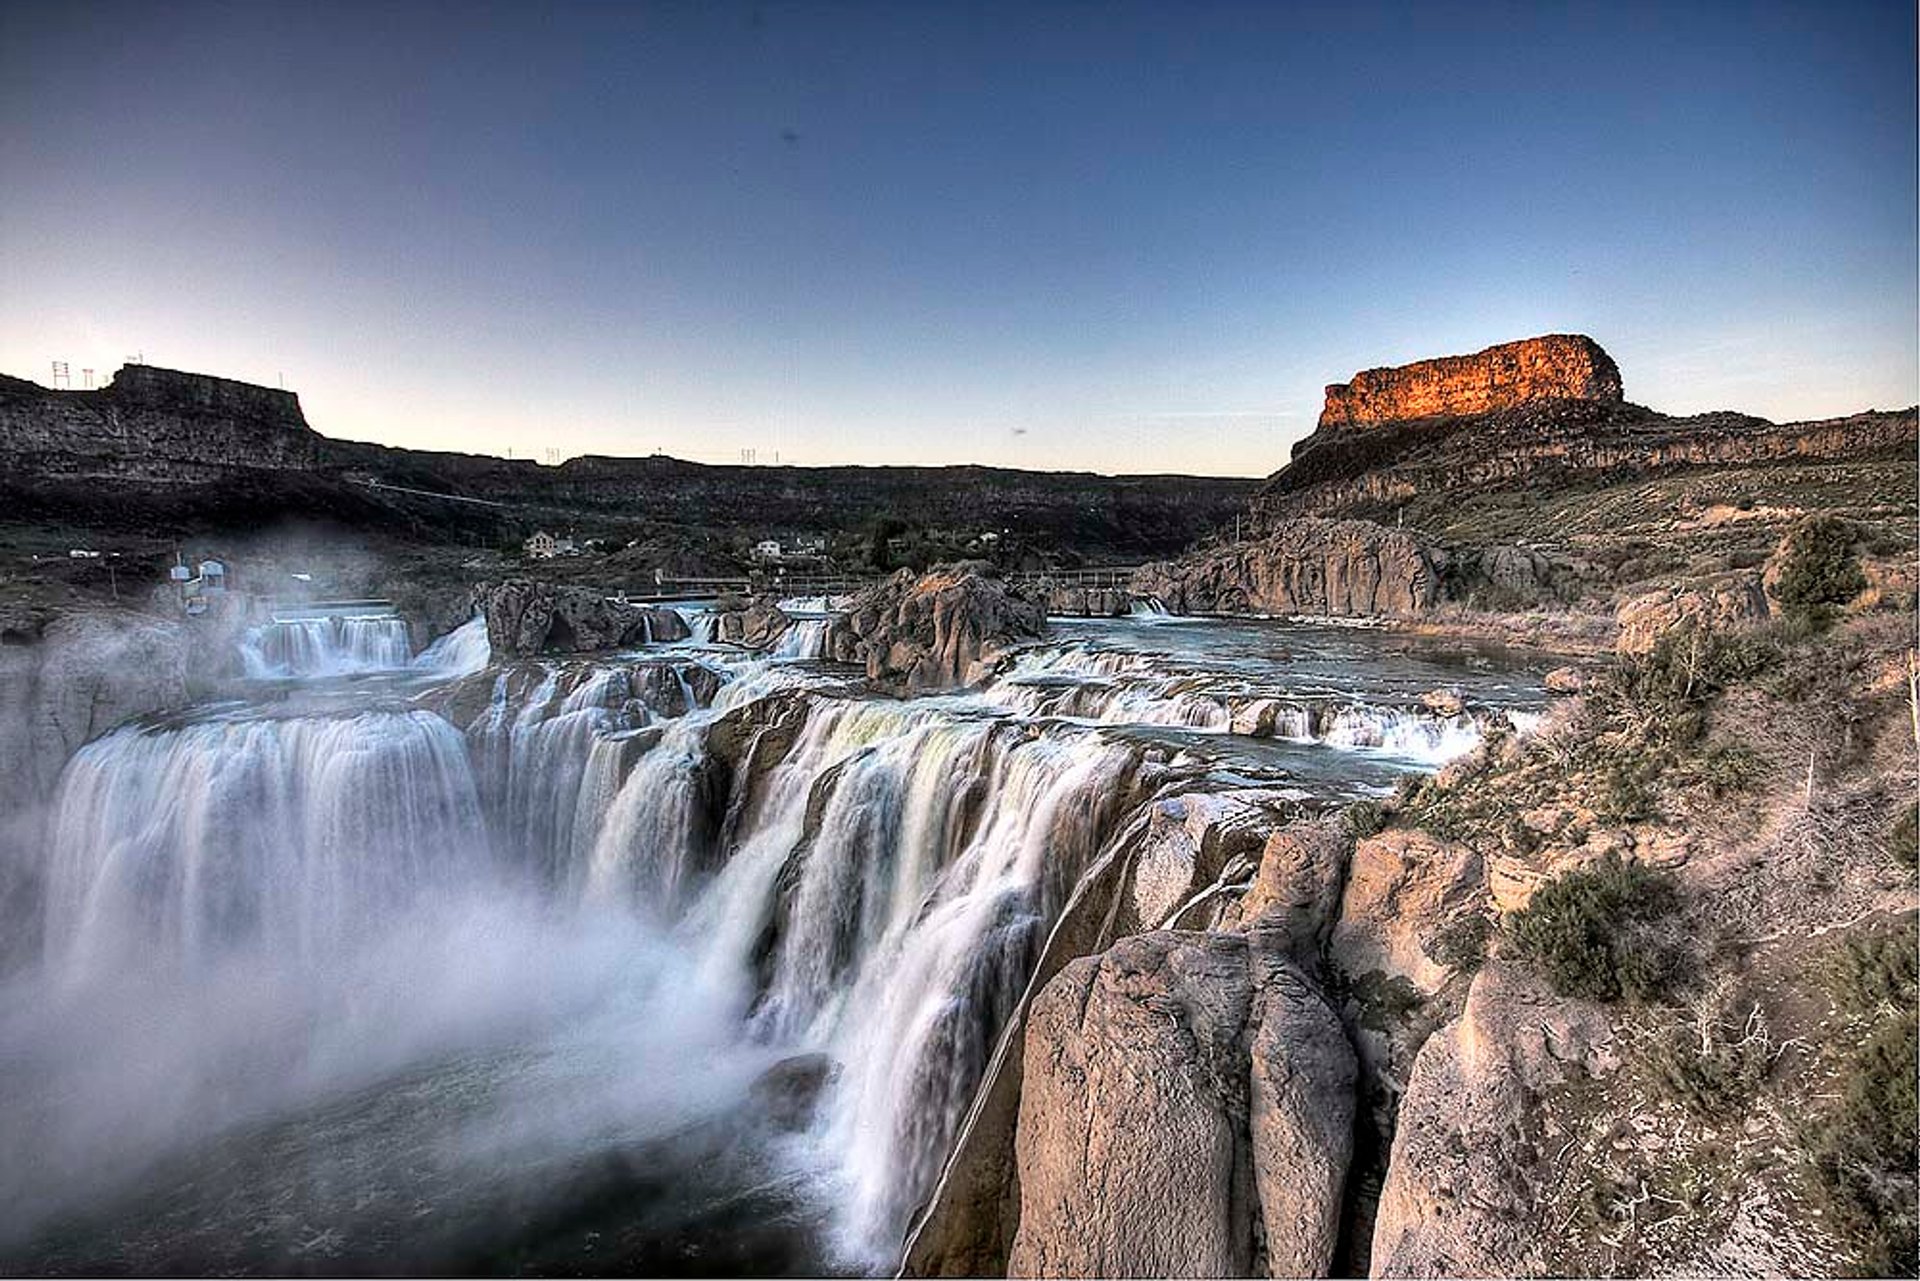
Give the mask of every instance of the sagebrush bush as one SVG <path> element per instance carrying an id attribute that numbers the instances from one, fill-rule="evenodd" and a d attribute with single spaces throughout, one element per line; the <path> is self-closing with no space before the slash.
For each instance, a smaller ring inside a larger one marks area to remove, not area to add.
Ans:
<path id="1" fill-rule="evenodd" d="M 1920 1276 L 1920 1216 L 1916 1169 L 1920 1164 L 1920 1082 L 1913 1068 L 1920 1048 L 1920 1018 L 1909 1008 L 1882 1020 L 1843 1068 L 1839 1101 L 1813 1129 L 1813 1156 L 1825 1196 L 1830 1222 L 1855 1249 L 1854 1271 L 1864 1276 Z"/>
<path id="2" fill-rule="evenodd" d="M 1386 813 L 1382 803 L 1372 800 L 1361 800 L 1349 804 L 1344 811 L 1344 822 L 1350 834 L 1357 839 L 1362 839 L 1380 832 L 1386 825 Z"/>
<path id="3" fill-rule="evenodd" d="M 1427 950 L 1434 961 L 1456 972 L 1469 974 L 1478 970 L 1484 962 L 1488 943 L 1493 932 L 1493 924 L 1487 917 L 1476 912 L 1449 923 L 1436 934 Z"/>
<path id="4" fill-rule="evenodd" d="M 1685 960 L 1685 947 L 1674 920 L 1682 904 L 1678 883 L 1666 872 L 1610 854 L 1592 865 L 1561 875 L 1537 890 L 1526 907 L 1508 918 L 1507 929 L 1516 957 L 1545 977 L 1560 995 L 1610 1002 L 1621 1000 L 1646 1001 L 1659 1000 L 1671 990 Z"/>
<path id="5" fill-rule="evenodd" d="M 1847 602 L 1866 588 L 1867 581 L 1855 549 L 1860 534 L 1851 524 L 1835 516 L 1816 516 L 1800 524 L 1785 537 L 1777 554 L 1778 571 L 1770 592 L 1789 614 L 1813 616 Z"/>

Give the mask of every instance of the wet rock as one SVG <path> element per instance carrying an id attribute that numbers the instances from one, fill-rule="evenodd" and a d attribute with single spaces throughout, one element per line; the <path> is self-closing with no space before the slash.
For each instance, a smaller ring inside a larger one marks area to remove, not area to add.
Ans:
<path id="1" fill-rule="evenodd" d="M 750 1088 L 749 1098 L 752 1106 L 778 1128 L 791 1131 L 805 1130 L 811 1125 L 822 1093 L 839 1074 L 839 1064 L 829 1055 L 822 1053 L 805 1053 L 782 1059 L 758 1077 Z"/>
<path id="2" fill-rule="evenodd" d="M 862 665 L 873 683 L 910 693 L 969 686 L 986 678 L 999 658 L 1017 644 L 1040 637 L 1046 629 L 1042 607 L 1017 594 L 983 562 L 939 566 L 918 577 L 906 569 L 860 592 L 830 624 L 825 644 L 827 658 Z"/>
<path id="3" fill-rule="evenodd" d="M 753 598 L 742 608 L 724 610 L 715 615 L 714 639 L 762 650 L 772 649 L 794 622 L 778 605 L 778 598 L 770 594 L 762 594 Z"/>
<path id="4" fill-rule="evenodd" d="M 1456 689 L 1436 688 L 1421 695 L 1421 705 L 1443 717 L 1459 716 L 1464 710 L 1464 701 L 1460 692 Z"/>
<path id="5" fill-rule="evenodd" d="M 1586 682 L 1584 674 L 1579 668 L 1569 665 L 1556 668 L 1546 673 L 1543 679 L 1544 686 L 1549 692 L 1562 694 L 1577 693 L 1583 690 Z"/>
<path id="6" fill-rule="evenodd" d="M 522 579 L 512 579 L 475 588 L 473 605 L 485 616 L 490 646 L 495 659 L 551 653 L 584 653 L 648 643 L 681 640 L 690 634 L 684 620 L 672 609 L 632 605 L 616 601 L 593 589 Z"/>

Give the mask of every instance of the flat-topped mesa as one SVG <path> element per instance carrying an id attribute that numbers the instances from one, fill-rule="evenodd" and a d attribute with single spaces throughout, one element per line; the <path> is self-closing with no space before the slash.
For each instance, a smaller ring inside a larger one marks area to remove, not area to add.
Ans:
<path id="1" fill-rule="evenodd" d="M 225 378 L 130 363 L 117 372 L 105 391 L 120 403 L 156 410 L 205 414 L 239 421 L 307 428 L 296 393 Z"/>
<path id="2" fill-rule="evenodd" d="M 1621 373 L 1613 360 L 1593 339 L 1580 335 L 1554 334 L 1497 345 L 1474 354 L 1425 360 L 1398 367 L 1365 370 L 1344 384 L 1329 385 L 1318 425 L 1321 430 L 1342 430 L 1442 416 L 1467 416 L 1491 413 L 1540 402 L 1579 401 L 1618 404 L 1624 400 Z"/>

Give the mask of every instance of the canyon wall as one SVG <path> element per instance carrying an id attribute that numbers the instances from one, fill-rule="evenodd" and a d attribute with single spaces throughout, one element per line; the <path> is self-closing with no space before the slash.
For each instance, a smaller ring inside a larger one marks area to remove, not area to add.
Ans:
<path id="1" fill-rule="evenodd" d="M 1471 355 L 1436 358 L 1398 367 L 1369 369 L 1356 375 L 1349 383 L 1328 385 L 1319 428 L 1354 428 L 1440 416 L 1484 414 L 1536 402 L 1564 400 L 1619 403 L 1624 399 L 1620 371 L 1610 356 L 1595 341 L 1582 335 L 1555 334 L 1497 345 Z"/>

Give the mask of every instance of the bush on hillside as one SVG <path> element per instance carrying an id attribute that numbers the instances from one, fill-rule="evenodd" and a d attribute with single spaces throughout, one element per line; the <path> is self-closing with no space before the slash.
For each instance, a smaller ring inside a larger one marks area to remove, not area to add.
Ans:
<path id="1" fill-rule="evenodd" d="M 1834 516 L 1818 516 L 1805 521 L 1787 535 L 1775 555 L 1776 574 L 1769 591 L 1789 615 L 1820 616 L 1854 598 L 1868 586 L 1855 547 L 1859 534 L 1851 524 Z"/>
<path id="2" fill-rule="evenodd" d="M 1547 979 L 1560 995 L 1607 1002 L 1659 1000 L 1674 986 L 1686 954 L 1675 920 L 1682 902 L 1678 884 L 1669 873 L 1610 854 L 1593 865 L 1559 876 L 1536 892 L 1526 907 L 1508 918 L 1507 929 L 1516 957 Z"/>

